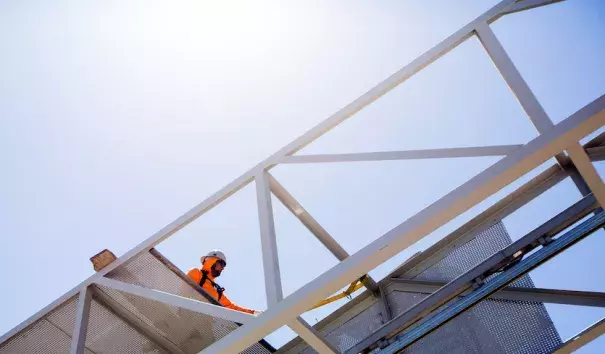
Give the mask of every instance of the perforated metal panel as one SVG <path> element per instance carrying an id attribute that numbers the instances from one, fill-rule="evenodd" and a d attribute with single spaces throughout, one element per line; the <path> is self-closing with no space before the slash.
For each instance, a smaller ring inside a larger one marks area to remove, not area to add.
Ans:
<path id="1" fill-rule="evenodd" d="M 485 300 L 414 344 L 403 352 L 408 353 L 548 353 L 561 344 L 561 340 L 543 304 L 517 301 L 499 300 Z M 503 224 L 499 222 L 481 233 L 465 244 L 458 247 L 442 259 L 413 278 L 419 280 L 449 282 L 510 244 L 511 240 Z M 380 327 L 383 323 L 379 304 L 374 301 L 363 311 L 355 310 L 360 313 L 336 327 L 325 330 L 319 329 L 326 339 L 340 351 L 346 351 Z M 404 312 L 428 295 L 395 291 L 387 285 L 387 300 L 394 316 Z M 316 353 L 313 349 L 303 344 L 289 347 L 287 353 Z M 535 287 L 530 277 L 526 275 L 515 281 L 514 286 L 525 287 Z"/>
<path id="2" fill-rule="evenodd" d="M 457 247 L 445 257 L 413 278 L 417 280 L 448 282 L 471 269 L 495 253 L 510 245 L 512 241 L 502 222 L 498 222 L 477 235 L 466 243 Z M 533 282 L 529 276 L 523 276 L 509 285 L 519 287 L 534 287 Z M 406 278 L 405 274 L 401 277 Z"/>

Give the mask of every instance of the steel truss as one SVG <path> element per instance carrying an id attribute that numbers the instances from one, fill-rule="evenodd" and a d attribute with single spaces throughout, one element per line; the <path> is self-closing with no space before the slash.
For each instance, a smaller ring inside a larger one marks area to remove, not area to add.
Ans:
<path id="1" fill-rule="evenodd" d="M 591 162 L 602 160 L 605 155 L 604 136 L 599 136 L 582 148 L 579 141 L 605 125 L 605 96 L 600 97 L 556 125 L 550 119 L 489 26 L 502 16 L 558 2 L 543 0 L 504 0 L 303 135 L 278 151 L 73 289 L 0 338 L 0 345 L 75 295 L 79 296 L 75 328 L 72 338 L 71 353 L 84 353 L 91 298 L 104 298 L 100 285 L 208 315 L 227 319 L 244 324 L 200 353 L 239 353 L 282 326 L 287 325 L 319 353 L 334 353 L 338 352 L 319 334 L 317 326 L 312 327 L 299 317 L 312 306 L 368 272 L 554 156 L 558 163 L 404 265 L 389 277 L 395 277 L 407 271 L 420 272 L 473 234 L 516 210 L 569 175 L 585 197 L 572 207 L 504 250 L 453 282 L 443 286 L 409 311 L 387 323 L 389 329 L 399 329 L 409 323 L 419 321 L 413 332 L 405 332 L 399 346 L 419 338 L 446 321 L 454 314 L 431 313 L 437 306 L 453 301 L 456 309 L 462 311 L 472 304 L 472 300 L 461 307 L 461 299 L 481 300 L 503 287 L 520 271 L 527 271 L 602 225 L 605 214 L 599 213 L 570 232 L 551 240 L 558 233 L 582 216 L 595 211 L 605 203 L 605 187 Z M 523 146 L 517 145 L 350 154 L 314 155 L 295 155 L 300 150 L 473 36 L 477 37 L 540 135 Z M 268 171 L 277 165 L 286 163 L 335 162 L 475 156 L 495 156 L 506 156 L 498 162 L 357 252 L 351 255 L 308 213 Z M 109 279 L 105 275 L 145 252 L 152 251 L 154 247 L 253 181 L 256 186 L 268 309 L 256 318 L 206 303 Z M 272 192 L 341 262 L 287 297 L 283 297 L 271 201 Z M 600 294 L 542 293 L 535 288 L 532 293 L 514 294 L 508 289 L 495 294 L 505 296 L 539 297 L 586 304 L 602 307 L 603 299 Z M 172 343 L 164 341 L 154 332 L 106 297 L 104 304 L 162 347 L 173 352 L 180 352 Z M 578 347 L 604 331 L 602 322 L 584 331 L 561 348 L 560 353 Z M 497 267 L 512 265 L 495 278 L 463 298 L 457 297 L 470 289 L 469 284 Z M 365 296 L 375 296 L 383 301 L 383 312 L 388 313 L 381 284 L 366 276 L 364 283 L 369 290 Z M 511 257 L 543 245 L 543 249 L 511 265 Z M 381 332 L 351 350 L 365 349 L 386 336 Z"/>

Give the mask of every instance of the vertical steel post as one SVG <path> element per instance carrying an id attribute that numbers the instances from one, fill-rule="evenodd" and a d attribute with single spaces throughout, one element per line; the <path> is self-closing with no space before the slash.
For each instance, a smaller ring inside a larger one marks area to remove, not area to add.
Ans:
<path id="1" fill-rule="evenodd" d="M 72 339 L 70 354 L 85 354 L 85 346 L 86 336 L 89 320 L 90 309 L 92 297 L 92 293 L 88 286 L 82 288 L 80 291 L 78 300 L 75 324 Z"/>
<path id="2" fill-rule="evenodd" d="M 270 188 L 267 172 L 262 170 L 257 173 L 255 178 L 257 195 L 257 199 L 259 222 L 261 237 L 262 252 L 265 283 L 267 298 L 267 305 L 270 306 L 277 303 L 282 300 L 283 296 L 277 246 Z"/>

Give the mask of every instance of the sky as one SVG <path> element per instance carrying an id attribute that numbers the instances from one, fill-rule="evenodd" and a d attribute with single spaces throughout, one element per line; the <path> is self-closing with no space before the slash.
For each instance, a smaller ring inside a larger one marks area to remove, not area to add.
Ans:
<path id="1" fill-rule="evenodd" d="M 120 256 L 223 186 L 360 95 L 494 5 L 497 1 L 358 1 L 306 2 L 114 1 L 85 2 L 58 0 L 0 2 L 0 160 L 0 206 L 2 290 L 0 294 L 0 333 L 4 333 L 94 273 L 88 258 L 107 247 Z M 538 135 L 475 37 L 470 39 L 299 153 L 304 154 L 357 152 L 511 144 L 524 144 Z M 271 172 L 349 253 L 353 253 L 500 159 L 477 158 L 326 164 L 278 165 Z M 605 92 L 604 46 L 605 6 L 600 0 L 571 0 L 499 19 L 492 28 L 552 120 L 557 123 Z M 240 305 L 263 310 L 266 306 L 254 185 L 248 186 L 157 247 L 183 270 L 199 265 L 199 256 L 216 247 L 226 252 L 230 263 L 220 280 L 230 298 Z M 284 296 L 289 294 L 338 263 L 335 258 L 275 199 L 273 203 Z M 605 281 L 599 251 L 605 247 L 602 230 L 531 273 L 537 287 L 605 291 Z M 522 236 L 582 197 L 568 179 L 503 221 L 514 240 Z M 421 251 L 546 167 L 547 163 L 371 272 L 378 280 L 415 252 Z M 546 305 L 564 341 L 605 315 L 604 309 Z M 345 300 L 302 316 L 312 324 L 343 304 Z M 292 337 L 292 332 L 284 328 L 268 337 L 278 347 Z M 603 352 L 605 339 L 601 338 L 582 349 L 581 353 Z M 605 173 L 605 166 L 597 163 L 598 172 Z"/>

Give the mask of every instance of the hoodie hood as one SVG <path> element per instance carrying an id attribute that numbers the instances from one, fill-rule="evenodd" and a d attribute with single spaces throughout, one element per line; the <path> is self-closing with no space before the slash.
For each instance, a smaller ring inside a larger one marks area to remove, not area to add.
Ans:
<path id="1" fill-rule="evenodd" d="M 202 265 L 202 271 L 206 270 L 208 274 L 207 276 L 210 280 L 214 281 L 215 278 L 212 273 L 212 267 L 218 260 L 219 262 L 219 258 L 213 257 L 207 257 Z"/>

